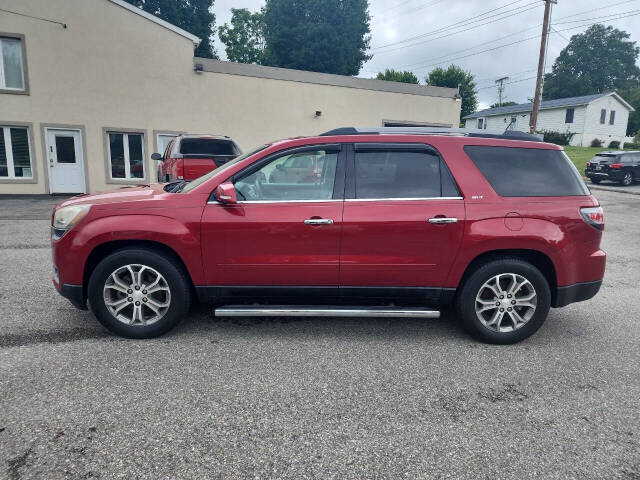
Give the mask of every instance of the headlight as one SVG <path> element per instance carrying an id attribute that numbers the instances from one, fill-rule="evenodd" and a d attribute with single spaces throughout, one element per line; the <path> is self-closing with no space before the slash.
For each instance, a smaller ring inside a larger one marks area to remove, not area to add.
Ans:
<path id="1" fill-rule="evenodd" d="M 72 228 L 87 215 L 90 209 L 91 205 L 88 205 L 74 205 L 61 208 L 56 211 L 53 220 L 53 228 L 56 230 L 60 230 L 66 232 Z"/>

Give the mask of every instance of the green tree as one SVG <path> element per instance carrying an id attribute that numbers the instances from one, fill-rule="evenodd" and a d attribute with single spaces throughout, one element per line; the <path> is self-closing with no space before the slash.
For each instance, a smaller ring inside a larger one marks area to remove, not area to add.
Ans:
<path id="1" fill-rule="evenodd" d="M 462 96 L 461 115 L 462 119 L 476 110 L 478 103 L 476 85 L 474 77 L 472 74 L 455 65 L 450 65 L 447 69 L 439 68 L 432 70 L 425 79 L 426 84 L 432 86 L 436 86 L 456 88 L 460 85 L 460 95 Z"/>
<path id="2" fill-rule="evenodd" d="M 511 101 L 506 101 L 501 104 L 500 104 L 497 102 L 491 105 L 490 104 L 490 108 L 504 107 L 509 106 L 517 105 L 517 102 Z"/>
<path id="3" fill-rule="evenodd" d="M 370 40 L 370 17 L 368 11 L 368 0 L 267 0 L 264 10 L 265 39 L 266 45 L 264 63 L 273 66 L 345 75 L 357 75 L 364 63 L 372 57 L 366 53 Z"/>
<path id="4" fill-rule="evenodd" d="M 569 43 L 562 51 L 554 63 L 551 73 L 545 75 L 543 94 L 543 99 L 552 99 L 601 93 L 615 89 L 628 89 L 640 79 L 640 70 L 635 64 L 640 51 L 634 42 L 629 40 L 630 35 L 623 31 L 606 26 L 598 24 L 592 26 L 583 33 L 572 36 Z"/>
<path id="5" fill-rule="evenodd" d="M 640 133 L 640 85 L 636 85 L 636 86 L 626 90 L 618 92 L 623 99 L 633 106 L 636 111 L 630 112 L 628 122 L 626 136 L 634 136 Z"/>
<path id="6" fill-rule="evenodd" d="M 418 77 L 413 73 L 409 71 L 397 71 L 393 69 L 385 69 L 385 72 L 379 72 L 376 77 L 377 80 L 393 81 L 406 83 L 417 84 L 419 83 Z"/>
<path id="7" fill-rule="evenodd" d="M 217 58 L 216 52 L 212 45 L 211 38 L 215 25 L 215 16 L 212 11 L 214 0 L 125 0 L 129 3 L 139 8 L 179 27 L 188 32 L 199 37 L 202 41 L 195 50 L 194 55 L 198 57 L 211 58 Z"/>
<path id="8" fill-rule="evenodd" d="M 264 15 L 263 11 L 253 13 L 244 8 L 242 9 L 231 8 L 232 16 L 230 23 L 222 26 L 218 29 L 220 40 L 226 45 L 225 50 L 228 60 L 243 63 L 251 63 L 262 64 L 263 60 L 265 43 L 264 36 Z"/>

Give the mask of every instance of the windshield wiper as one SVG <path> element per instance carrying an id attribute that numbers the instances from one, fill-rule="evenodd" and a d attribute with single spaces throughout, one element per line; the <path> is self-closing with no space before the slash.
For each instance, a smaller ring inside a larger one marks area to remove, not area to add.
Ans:
<path id="1" fill-rule="evenodd" d="M 166 185 L 165 185 L 164 189 L 166 192 L 173 193 L 179 193 L 184 187 L 188 182 L 184 180 L 180 180 L 180 181 L 170 183 Z"/>

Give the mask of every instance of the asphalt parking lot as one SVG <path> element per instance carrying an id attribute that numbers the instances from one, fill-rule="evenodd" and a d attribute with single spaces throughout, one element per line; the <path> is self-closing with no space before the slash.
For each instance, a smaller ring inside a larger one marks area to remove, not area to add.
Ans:
<path id="1" fill-rule="evenodd" d="M 606 215 L 605 247 L 609 256 L 604 288 L 594 300 L 553 311 L 543 328 L 526 342 L 508 347 L 478 344 L 463 333 L 450 313 L 437 320 L 393 319 L 214 319 L 207 307 L 198 307 L 172 334 L 151 341 L 135 341 L 109 336 L 88 312 L 78 311 L 56 293 L 50 281 L 51 260 L 48 242 L 51 199 L 0 197 L 0 478 L 17 479 L 100 478 L 153 479 L 176 478 L 300 478 L 640 479 L 640 196 L 597 191 Z"/>

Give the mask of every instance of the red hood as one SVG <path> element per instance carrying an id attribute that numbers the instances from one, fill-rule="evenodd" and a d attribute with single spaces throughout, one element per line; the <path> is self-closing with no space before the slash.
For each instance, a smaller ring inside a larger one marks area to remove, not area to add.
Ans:
<path id="1" fill-rule="evenodd" d="M 166 195 L 161 184 L 153 184 L 149 186 L 129 187 L 124 187 L 94 194 L 83 194 L 75 196 L 62 202 L 55 207 L 58 208 L 79 204 L 104 205 L 108 205 L 112 207 L 117 206 L 117 204 L 144 201 L 149 201 L 160 195 Z"/>

